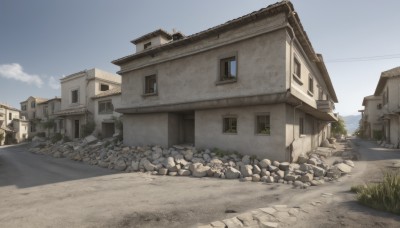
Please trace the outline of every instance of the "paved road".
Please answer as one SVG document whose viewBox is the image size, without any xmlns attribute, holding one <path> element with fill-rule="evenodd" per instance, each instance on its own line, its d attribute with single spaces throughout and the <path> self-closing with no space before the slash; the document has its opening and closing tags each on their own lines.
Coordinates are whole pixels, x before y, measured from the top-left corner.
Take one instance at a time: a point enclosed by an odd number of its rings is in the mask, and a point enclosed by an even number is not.
<svg viewBox="0 0 400 228">
<path fill-rule="evenodd" d="M 14 185 L 19 188 L 24 188 L 47 184 L 74 180 L 99 176 L 115 174 L 116 172 L 95 166 L 89 166 L 82 163 L 75 162 L 67 159 L 58 159 L 48 156 L 41 156 L 27 152 L 30 144 L 26 144 L 21 146 L 6 146 L 0 147 L 0 187 L 3 186 Z"/>
<path fill-rule="evenodd" d="M 211 222 L 235 216 L 235 214 L 226 214 L 225 210 L 234 210 L 241 213 L 257 208 L 265 207 L 275 204 L 286 204 L 290 206 L 304 205 L 318 199 L 322 193 L 332 193 L 334 196 L 331 204 L 317 207 L 309 217 L 302 220 L 305 224 L 299 223 L 294 227 L 335 227 L 339 224 L 349 227 L 385 227 L 400 226 L 400 220 L 396 216 L 367 209 L 355 203 L 354 196 L 348 190 L 354 183 L 361 183 L 377 173 L 376 170 L 389 165 L 400 157 L 400 151 L 383 149 L 370 142 L 355 140 L 361 155 L 361 161 L 357 161 L 352 175 L 341 178 L 340 182 L 327 184 L 305 190 L 293 189 L 288 185 L 277 184 L 269 185 L 260 183 L 242 182 L 235 180 L 220 180 L 212 178 L 200 178 L 156 176 L 140 173 L 117 173 L 109 170 L 64 159 L 57 159 L 47 156 L 38 155 L 27 152 L 27 146 L 0 147 L 0 227 L 187 227 L 194 224 Z"/>
</svg>

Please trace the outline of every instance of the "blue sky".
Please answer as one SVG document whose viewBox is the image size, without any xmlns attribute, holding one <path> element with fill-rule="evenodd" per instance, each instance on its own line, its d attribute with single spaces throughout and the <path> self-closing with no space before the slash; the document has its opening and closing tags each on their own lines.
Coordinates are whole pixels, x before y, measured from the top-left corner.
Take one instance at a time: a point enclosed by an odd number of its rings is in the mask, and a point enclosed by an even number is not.
<svg viewBox="0 0 400 228">
<path fill-rule="evenodd" d="M 182 0 L 160 1 L 151 0 L 141 1 L 70 0 L 66 1 L 42 0 L 0 0 L 0 102 L 8 103 L 19 108 L 19 103 L 31 95 L 48 98 L 60 95 L 58 79 L 65 75 L 96 67 L 113 73 L 119 70 L 110 61 L 133 53 L 135 47 L 129 42 L 133 39 L 159 28 L 171 31 L 175 28 L 189 35 L 257 10 L 275 2 L 267 0 L 212 0 L 194 1 Z M 400 19 L 400 1 L 396 0 L 375 1 L 355 0 L 339 0 L 335 1 L 321 0 L 292 0 L 293 4 L 316 51 L 323 55 L 339 99 L 336 109 L 341 115 L 356 114 L 361 107 L 362 98 L 373 93 L 381 72 L 400 65 L 400 31 L 398 23 Z M 386 59 L 371 60 L 371 56 L 386 56 Z M 348 58 L 365 58 L 354 62 Z"/>
</svg>

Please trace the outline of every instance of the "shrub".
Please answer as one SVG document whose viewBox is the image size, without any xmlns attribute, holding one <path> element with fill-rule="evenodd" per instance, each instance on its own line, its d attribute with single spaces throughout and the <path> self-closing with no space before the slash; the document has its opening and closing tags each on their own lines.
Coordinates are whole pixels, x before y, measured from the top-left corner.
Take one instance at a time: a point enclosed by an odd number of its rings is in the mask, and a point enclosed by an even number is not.
<svg viewBox="0 0 400 228">
<path fill-rule="evenodd" d="M 379 183 L 368 184 L 364 186 L 353 186 L 351 190 L 357 192 L 357 199 L 360 203 L 375 209 L 387 211 L 393 213 L 400 215 L 400 172 L 396 171 L 389 171 L 384 173 L 383 182 Z"/>
<path fill-rule="evenodd" d="M 51 142 L 54 143 L 55 143 L 63 139 L 63 137 L 60 133 L 56 133 L 51 139 Z"/>
<path fill-rule="evenodd" d="M 95 129 L 95 122 L 91 121 L 87 122 L 86 124 L 82 125 L 82 137 L 85 137 L 91 134 Z"/>
</svg>

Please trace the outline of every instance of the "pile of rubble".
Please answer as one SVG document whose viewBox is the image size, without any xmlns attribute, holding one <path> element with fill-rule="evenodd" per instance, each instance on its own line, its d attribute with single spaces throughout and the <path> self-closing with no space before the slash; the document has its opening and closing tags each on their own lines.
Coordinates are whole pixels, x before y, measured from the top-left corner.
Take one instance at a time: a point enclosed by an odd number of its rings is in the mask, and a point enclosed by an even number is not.
<svg viewBox="0 0 400 228">
<path fill-rule="evenodd" d="M 125 146 L 114 138 L 99 141 L 94 136 L 89 136 L 83 140 L 71 142 L 65 142 L 61 141 L 53 144 L 49 141 L 37 139 L 33 142 L 30 151 L 37 154 L 51 155 L 56 158 L 68 158 L 77 161 L 81 161 L 88 164 L 121 171 L 130 172 L 150 172 L 156 175 L 185 176 L 202 177 L 212 177 L 226 179 L 239 179 L 246 181 L 274 183 L 274 182 L 292 184 L 296 187 L 303 188 L 312 185 L 319 185 L 327 181 L 331 181 L 338 178 L 342 175 L 350 173 L 355 164 L 350 160 L 338 161 L 329 166 L 319 154 L 312 154 L 308 156 L 303 155 L 299 156 L 297 163 L 272 161 L 268 159 L 258 159 L 247 155 L 243 156 L 236 153 L 228 153 L 218 150 L 209 151 L 208 149 L 200 151 L 193 147 L 174 146 L 171 148 L 163 148 L 159 146 L 153 146 L 133 147 Z"/>
</svg>

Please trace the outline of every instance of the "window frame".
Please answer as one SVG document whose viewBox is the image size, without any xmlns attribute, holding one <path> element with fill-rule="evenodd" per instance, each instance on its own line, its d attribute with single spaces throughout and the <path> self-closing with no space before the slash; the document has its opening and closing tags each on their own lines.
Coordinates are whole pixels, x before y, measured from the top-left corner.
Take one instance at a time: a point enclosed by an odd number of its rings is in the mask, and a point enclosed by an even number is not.
<svg viewBox="0 0 400 228">
<path fill-rule="evenodd" d="M 222 133 L 224 134 L 233 135 L 237 135 L 238 133 L 238 117 L 235 115 L 225 115 L 223 116 L 222 117 Z M 230 119 L 234 119 L 236 123 L 236 131 L 234 132 L 227 132 L 231 130 L 231 129 L 226 129 L 226 125 L 225 120 L 228 119 L 228 123 L 229 127 L 230 128 L 232 123 L 229 120 Z"/>
<path fill-rule="evenodd" d="M 151 41 L 143 44 L 143 48 L 144 50 L 148 49 L 152 46 L 152 42 Z"/>
<path fill-rule="evenodd" d="M 75 88 L 77 89 L 72 89 L 70 92 L 71 101 L 70 99 L 71 103 L 72 104 L 79 104 L 80 100 L 79 95 L 80 95 L 79 90 L 79 88 Z M 77 91 L 77 100 L 75 103 L 73 100 L 73 92 L 76 91 Z"/>
<path fill-rule="evenodd" d="M 238 65 L 239 60 L 238 56 L 238 52 L 232 52 L 234 53 L 229 53 L 218 57 L 217 77 L 215 85 L 221 85 L 230 83 L 234 83 L 238 81 L 239 74 L 239 63 Z M 236 63 L 235 75 L 237 75 L 233 78 L 227 78 L 225 80 L 222 73 L 223 69 L 222 65 L 223 66 L 225 62 L 229 61 L 229 59 L 234 59 Z M 228 68 L 229 70 L 229 65 Z"/>
<path fill-rule="evenodd" d="M 304 117 L 299 117 L 299 137 L 302 137 L 300 136 L 305 135 L 304 122 Z"/>
<path fill-rule="evenodd" d="M 314 78 L 310 73 L 309 75 L 308 82 L 308 86 L 307 93 L 311 96 L 315 95 L 314 94 Z"/>
<path fill-rule="evenodd" d="M 35 108 L 36 106 L 36 102 L 35 101 L 31 101 L 30 104 L 31 104 L 31 108 Z"/>
<path fill-rule="evenodd" d="M 270 113 L 256 113 L 255 116 L 255 135 L 264 136 L 271 136 L 271 117 Z M 269 128 L 268 133 L 261 133 L 259 130 L 259 117 L 268 117 L 268 121 L 265 122 L 268 122 Z"/>
<path fill-rule="evenodd" d="M 12 117 L 12 113 L 10 111 L 8 118 L 10 120 L 14 119 Z"/>
<path fill-rule="evenodd" d="M 110 90 L 110 85 L 109 84 L 101 83 L 99 85 L 99 90 L 102 92 Z M 102 90 L 102 86 L 106 86 L 109 88 L 106 90 Z"/>
<path fill-rule="evenodd" d="M 114 107 L 111 99 L 107 99 L 109 100 L 104 100 L 98 101 L 98 107 L 97 111 L 99 115 L 112 114 L 113 114 L 114 110 Z M 107 104 L 110 103 L 111 105 L 111 110 L 107 109 Z M 102 111 L 100 111 L 100 108 L 103 103 L 104 105 L 104 110 Z"/>
<path fill-rule="evenodd" d="M 158 94 L 158 78 L 157 74 L 149 74 L 151 75 L 147 75 L 143 77 L 143 96 L 153 96 Z M 153 92 L 148 92 L 148 86 L 147 82 L 149 77 L 154 77 L 155 81 L 155 87 Z"/>
</svg>

